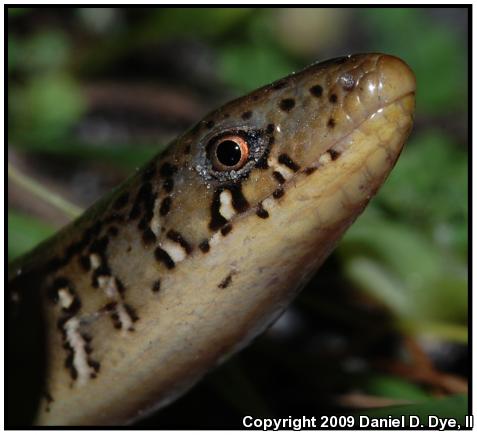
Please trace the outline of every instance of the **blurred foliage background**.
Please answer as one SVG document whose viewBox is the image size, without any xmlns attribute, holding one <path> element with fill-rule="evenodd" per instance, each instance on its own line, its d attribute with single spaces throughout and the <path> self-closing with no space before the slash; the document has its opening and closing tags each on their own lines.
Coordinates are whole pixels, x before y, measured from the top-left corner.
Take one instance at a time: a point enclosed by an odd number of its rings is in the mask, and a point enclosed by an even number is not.
<svg viewBox="0 0 477 435">
<path fill-rule="evenodd" d="M 87 207 L 217 105 L 301 68 L 314 61 L 356 52 L 382 51 L 402 57 L 415 71 L 418 83 L 415 131 L 388 181 L 360 219 L 354 224 L 321 272 L 280 320 L 255 344 L 208 377 L 187 396 L 140 424 L 173 428 L 240 427 L 242 415 L 267 416 L 365 412 L 385 406 L 385 412 L 431 412 L 455 416 L 465 415 L 468 369 L 467 335 L 468 331 L 468 10 L 464 8 L 327 8 L 323 9 L 183 8 L 8 8 L 8 127 L 9 165 L 8 252 L 10 260 L 26 251 L 70 220 L 76 206 Z M 38 188 L 64 199 L 66 206 L 57 208 L 37 192 Z"/>
</svg>

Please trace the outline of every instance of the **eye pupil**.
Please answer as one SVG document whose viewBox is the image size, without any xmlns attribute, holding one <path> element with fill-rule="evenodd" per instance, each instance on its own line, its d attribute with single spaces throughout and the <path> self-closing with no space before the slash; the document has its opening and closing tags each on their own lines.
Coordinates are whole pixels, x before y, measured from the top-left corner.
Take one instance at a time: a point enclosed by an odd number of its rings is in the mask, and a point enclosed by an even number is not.
<svg viewBox="0 0 477 435">
<path fill-rule="evenodd" d="M 216 153 L 217 158 L 219 162 L 225 166 L 233 166 L 237 165 L 240 161 L 242 157 L 242 152 L 241 148 L 238 143 L 232 140 L 225 140 L 217 146 Z"/>
<path fill-rule="evenodd" d="M 249 153 L 249 145 L 247 141 L 243 136 L 236 134 L 227 134 L 211 140 L 209 143 L 207 151 L 209 158 L 215 171 L 223 172 L 238 171 L 244 167 L 248 161 Z"/>
</svg>

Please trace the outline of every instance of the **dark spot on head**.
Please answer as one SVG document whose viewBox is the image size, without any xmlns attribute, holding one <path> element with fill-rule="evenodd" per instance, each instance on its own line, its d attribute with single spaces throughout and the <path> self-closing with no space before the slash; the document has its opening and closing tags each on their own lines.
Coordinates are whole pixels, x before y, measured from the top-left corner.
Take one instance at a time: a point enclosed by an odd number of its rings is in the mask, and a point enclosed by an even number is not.
<svg viewBox="0 0 477 435">
<path fill-rule="evenodd" d="M 126 311 L 129 315 L 132 321 L 135 322 L 139 320 L 139 317 L 136 312 L 132 306 L 126 303 L 125 302 L 124 307 Z"/>
<path fill-rule="evenodd" d="M 275 125 L 272 123 L 271 123 L 267 125 L 266 132 L 269 134 L 273 133 L 275 129 Z"/>
<path fill-rule="evenodd" d="M 143 232 L 142 239 L 144 243 L 146 246 L 156 242 L 157 239 L 155 234 L 151 229 L 150 227 L 146 227 Z"/>
<path fill-rule="evenodd" d="M 312 95 L 316 97 L 321 97 L 323 92 L 323 89 L 321 85 L 316 85 L 312 87 L 311 86 L 310 90 L 309 90 Z"/>
<path fill-rule="evenodd" d="M 79 257 L 79 262 L 84 271 L 89 271 L 91 267 L 90 259 L 89 256 L 88 256 L 83 255 Z"/>
<path fill-rule="evenodd" d="M 252 100 L 255 101 L 257 101 L 259 99 L 259 95 L 256 94 L 252 96 Z"/>
<path fill-rule="evenodd" d="M 332 103 L 336 103 L 338 98 L 337 99 L 337 95 L 335 94 L 331 94 L 329 97 L 329 101 Z"/>
<path fill-rule="evenodd" d="M 118 291 L 122 296 L 125 292 L 125 287 L 123 283 L 119 278 L 115 277 L 114 280 Z"/>
<path fill-rule="evenodd" d="M 170 162 L 166 162 L 161 166 L 160 171 L 160 175 L 165 178 L 169 178 L 173 176 L 177 171 L 178 170 L 177 166 L 174 165 L 169 163 Z"/>
<path fill-rule="evenodd" d="M 149 182 L 144 182 L 141 186 L 137 194 L 132 208 L 129 215 L 130 220 L 136 219 L 140 215 L 141 209 L 141 204 L 145 203 L 146 209 L 152 209 L 155 195 L 152 192 L 152 184 Z"/>
<path fill-rule="evenodd" d="M 111 275 L 111 271 L 107 263 L 103 257 L 102 261 L 99 267 L 94 270 L 92 277 L 92 285 L 94 288 L 98 288 L 99 284 L 99 276 L 108 277 Z"/>
<path fill-rule="evenodd" d="M 335 120 L 333 118 L 329 118 L 327 125 L 330 128 L 334 128 L 336 123 L 335 124 Z"/>
<path fill-rule="evenodd" d="M 295 105 L 295 100 L 291 98 L 289 98 L 281 100 L 279 105 L 280 109 L 287 112 L 293 109 Z"/>
<path fill-rule="evenodd" d="M 257 216 L 263 219 L 267 219 L 269 216 L 269 214 L 267 210 L 265 210 L 261 202 L 257 204 L 256 214 Z"/>
<path fill-rule="evenodd" d="M 284 153 L 279 155 L 278 160 L 279 163 L 284 165 L 295 172 L 299 170 L 300 168 L 300 166 L 293 161 L 287 154 Z"/>
<path fill-rule="evenodd" d="M 150 164 L 145 168 L 145 169 L 142 176 L 142 180 L 145 182 L 150 181 L 155 174 L 156 172 L 156 166 L 154 162 Z"/>
<path fill-rule="evenodd" d="M 132 207 L 129 215 L 129 219 L 132 220 L 136 219 L 140 215 L 141 211 L 141 208 L 140 203 L 135 202 Z"/>
<path fill-rule="evenodd" d="M 152 219 L 154 212 L 154 208 L 155 202 L 157 195 L 156 193 L 151 193 L 148 197 L 144 199 L 144 207 L 145 211 L 144 218 L 148 223 Z"/>
<path fill-rule="evenodd" d="M 143 183 L 140 188 L 137 195 L 136 200 L 136 201 L 140 200 L 143 201 L 149 197 L 151 195 L 152 191 L 152 186 L 151 182 L 147 181 L 148 182 Z"/>
<path fill-rule="evenodd" d="M 115 329 L 121 329 L 121 324 L 118 313 L 116 311 L 112 311 L 114 312 L 111 312 L 110 316 L 113 322 L 113 325 Z"/>
<path fill-rule="evenodd" d="M 175 263 L 174 262 L 167 252 L 160 247 L 157 247 L 154 252 L 154 253 L 156 260 L 161 262 L 169 269 L 171 269 L 175 267 Z"/>
<path fill-rule="evenodd" d="M 63 264 L 61 260 L 58 256 L 54 256 L 47 264 L 45 268 L 47 273 L 51 273 L 55 272 L 62 267 Z"/>
<path fill-rule="evenodd" d="M 64 264 L 70 263 L 69 262 L 76 254 L 80 253 L 85 246 L 84 242 L 80 241 L 76 241 L 78 242 L 71 243 L 67 248 L 65 251 L 64 258 L 64 260 L 63 258 Z"/>
<path fill-rule="evenodd" d="M 223 236 L 224 236 L 228 235 L 231 231 L 232 230 L 232 226 L 231 224 L 227 224 L 221 228 L 221 232 Z"/>
<path fill-rule="evenodd" d="M 232 273 L 231 273 L 226 277 L 224 278 L 218 286 L 219 288 L 224 289 L 228 287 L 232 281 Z"/>
<path fill-rule="evenodd" d="M 327 151 L 333 161 L 337 159 L 341 154 L 340 152 L 335 150 L 331 148 Z"/>
<path fill-rule="evenodd" d="M 275 90 L 279 90 L 285 88 L 287 85 L 287 81 L 286 79 L 282 79 L 278 81 L 271 85 L 271 89 Z"/>
<path fill-rule="evenodd" d="M 108 302 L 108 303 L 104 305 L 101 309 L 102 312 L 110 313 L 115 311 L 118 304 L 117 302 Z"/>
<path fill-rule="evenodd" d="M 84 236 L 85 240 L 88 242 L 95 236 L 99 235 L 100 232 L 102 227 L 102 223 L 99 219 L 90 227 L 85 231 Z"/>
<path fill-rule="evenodd" d="M 161 282 L 160 279 L 157 279 L 152 285 L 152 291 L 156 293 L 159 292 L 161 286 Z"/>
<path fill-rule="evenodd" d="M 241 116 L 243 120 L 247 120 L 251 118 L 252 116 L 252 111 L 247 111 L 243 113 L 242 114 Z"/>
<path fill-rule="evenodd" d="M 164 181 L 163 185 L 163 189 L 168 193 L 171 193 L 173 189 L 174 185 L 174 181 L 173 178 L 168 178 Z"/>
<path fill-rule="evenodd" d="M 276 171 L 275 170 L 272 174 L 274 177 L 278 182 L 278 183 L 283 184 L 286 182 L 285 178 L 283 176 L 280 172 Z"/>
<path fill-rule="evenodd" d="M 117 306 L 117 302 L 112 301 L 104 305 L 101 309 L 101 311 L 106 312 L 108 312 L 115 311 Z"/>
<path fill-rule="evenodd" d="M 89 251 L 92 253 L 97 253 L 101 255 L 105 253 L 106 250 L 109 243 L 109 239 L 108 236 L 104 236 L 100 238 L 93 241 L 90 246 Z"/>
<path fill-rule="evenodd" d="M 172 198 L 169 196 L 168 196 L 162 200 L 160 208 L 160 215 L 163 216 L 167 215 L 169 213 L 171 206 L 172 202 Z"/>
<path fill-rule="evenodd" d="M 205 253 L 209 252 L 210 248 L 209 242 L 206 239 L 199 244 L 199 249 L 204 253 Z"/>
<path fill-rule="evenodd" d="M 124 220 L 124 215 L 121 214 L 116 212 L 112 212 L 108 217 L 106 217 L 103 221 L 104 224 L 108 224 L 114 222 L 123 222 Z"/>
<path fill-rule="evenodd" d="M 272 194 L 275 199 L 277 199 L 281 198 L 284 194 L 284 189 L 282 187 L 278 187 Z"/>
<path fill-rule="evenodd" d="M 205 124 L 208 129 L 209 129 L 213 128 L 215 124 L 213 120 L 210 120 L 205 123 L 207 124 Z"/>
<path fill-rule="evenodd" d="M 117 227 L 113 225 L 108 228 L 108 234 L 114 237 L 118 235 L 119 231 L 118 227 Z"/>
<path fill-rule="evenodd" d="M 186 155 L 190 154 L 191 150 L 191 145 L 189 144 L 185 146 L 184 150 L 184 154 Z"/>
<path fill-rule="evenodd" d="M 88 364 L 97 374 L 100 370 L 100 363 L 95 360 L 88 358 Z M 96 378 L 96 374 L 95 373 L 91 373 L 91 378 Z"/>
<path fill-rule="evenodd" d="M 304 172 L 305 172 L 306 175 L 309 175 L 315 172 L 317 168 L 315 167 L 309 167 L 307 168 L 306 168 Z"/>
<path fill-rule="evenodd" d="M 249 204 L 247 200 L 244 196 L 242 192 L 242 187 L 240 183 L 237 183 L 226 187 L 230 192 L 232 196 L 232 205 L 237 212 L 241 213 L 245 211 L 249 208 Z"/>
<path fill-rule="evenodd" d="M 117 210 L 121 209 L 127 205 L 129 198 L 129 193 L 127 192 L 125 192 L 118 197 L 113 204 L 113 208 Z"/>
<path fill-rule="evenodd" d="M 193 251 L 191 246 L 183 236 L 178 232 L 174 230 L 169 230 L 167 233 L 167 238 L 177 243 L 185 250 L 187 254 L 189 254 Z"/>
</svg>

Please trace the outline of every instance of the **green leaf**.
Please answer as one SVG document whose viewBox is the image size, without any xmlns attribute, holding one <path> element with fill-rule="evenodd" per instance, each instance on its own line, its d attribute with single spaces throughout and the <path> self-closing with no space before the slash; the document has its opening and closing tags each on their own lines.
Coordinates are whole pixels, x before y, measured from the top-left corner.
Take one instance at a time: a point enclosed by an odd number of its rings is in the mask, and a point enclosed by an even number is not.
<svg viewBox="0 0 477 435">
<path fill-rule="evenodd" d="M 420 388 L 415 385 L 400 378 L 390 376 L 378 375 L 374 375 L 369 377 L 366 383 L 365 388 L 366 393 L 382 397 L 406 400 L 409 401 L 421 401 L 429 399 L 429 395 Z"/>
<path fill-rule="evenodd" d="M 7 7 L 8 13 L 9 16 L 12 17 L 19 16 L 27 13 L 31 11 L 34 8 L 24 7 Z"/>
<path fill-rule="evenodd" d="M 219 54 L 218 69 L 219 67 L 219 76 L 223 82 L 239 91 L 247 92 L 280 78 L 293 72 L 294 66 L 281 52 L 266 45 L 250 44 L 231 45 L 223 47 Z"/>
<path fill-rule="evenodd" d="M 465 327 L 467 323 L 467 285 L 466 269 L 453 255 L 437 247 L 419 232 L 405 225 L 391 222 L 372 214 L 368 217 L 365 213 L 350 229 L 343 239 L 338 252 L 343 256 L 345 273 L 362 289 L 385 304 L 395 313 L 398 321 L 416 326 L 427 324 L 449 324 L 455 327 Z M 425 331 L 438 333 L 449 328 L 438 327 Z"/>
<path fill-rule="evenodd" d="M 12 72 L 17 65 L 19 46 L 18 40 L 13 36 L 9 34 L 8 39 L 8 73 Z"/>
<path fill-rule="evenodd" d="M 99 146 L 87 143 L 75 141 L 69 138 L 65 138 L 60 141 L 43 141 L 16 142 L 16 148 L 31 152 L 39 152 L 46 154 L 58 155 L 67 158 L 97 161 L 99 160 L 116 165 L 129 170 L 139 167 L 167 147 L 162 145 L 134 144 L 110 144 Z"/>
<path fill-rule="evenodd" d="M 59 70 L 65 67 L 69 60 L 71 48 L 69 40 L 65 33 L 58 30 L 47 30 L 33 35 L 23 41 L 17 51 L 18 60 L 23 68 L 31 73 L 36 74 Z"/>
<path fill-rule="evenodd" d="M 467 202 L 468 180 L 468 157 L 466 152 L 461 149 L 446 135 L 436 131 L 426 131 L 414 137 L 406 147 L 393 171 L 376 199 L 379 204 L 390 210 L 403 221 L 426 232 L 438 242 L 453 249 L 459 249 L 463 257 L 467 257 L 467 224 L 468 206 Z"/>
<path fill-rule="evenodd" d="M 231 30 L 237 24 L 243 22 L 246 17 L 254 10 L 250 8 L 159 8 L 152 10 L 150 19 L 146 22 L 142 24 L 141 35 L 140 39 L 142 40 L 147 37 L 156 40 L 169 36 L 178 35 L 193 35 L 196 37 L 216 38 Z"/>
<path fill-rule="evenodd" d="M 429 416 L 437 416 L 443 418 L 455 418 L 463 427 L 465 418 L 468 413 L 468 400 L 466 395 L 456 395 L 441 399 L 432 399 L 411 405 L 385 407 L 377 409 L 362 411 L 357 415 L 365 415 L 371 417 L 386 418 L 389 416 L 396 417 L 413 415 L 419 417 L 423 426 L 427 426 Z"/>
<path fill-rule="evenodd" d="M 11 140 L 15 142 L 46 141 L 57 142 L 58 146 L 62 145 L 59 139 L 66 135 L 85 110 L 85 104 L 82 93 L 76 83 L 70 77 L 59 74 L 49 74 L 36 77 L 24 87 L 11 89 L 9 97 L 11 116 Z"/>
<path fill-rule="evenodd" d="M 8 255 L 9 261 L 33 248 L 42 241 L 55 232 L 55 228 L 47 223 L 20 212 L 9 210 L 8 213 Z"/>
</svg>

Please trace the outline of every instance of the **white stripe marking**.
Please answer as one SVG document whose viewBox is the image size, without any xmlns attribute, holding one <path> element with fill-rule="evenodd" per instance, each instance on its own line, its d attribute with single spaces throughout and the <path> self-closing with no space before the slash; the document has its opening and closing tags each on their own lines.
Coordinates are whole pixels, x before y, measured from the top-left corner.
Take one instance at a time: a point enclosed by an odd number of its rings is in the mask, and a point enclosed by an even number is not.
<svg viewBox="0 0 477 435">
<path fill-rule="evenodd" d="M 154 204 L 154 213 L 150 223 L 150 227 L 152 231 L 156 236 L 157 238 L 159 235 L 161 230 L 161 226 L 159 214 L 160 205 L 161 201 L 159 197 L 157 197 Z"/>
<path fill-rule="evenodd" d="M 86 348 L 86 343 L 79 331 L 80 324 L 78 318 L 73 317 L 67 321 L 64 326 L 66 335 L 66 339 L 73 352 L 73 361 L 72 363 L 77 372 L 77 381 L 79 385 L 83 385 L 90 377 L 94 370 L 89 366 Z"/>
<path fill-rule="evenodd" d="M 165 241 L 161 243 L 161 248 L 170 256 L 172 260 L 176 263 L 180 262 L 184 260 L 187 254 L 185 250 L 179 243 L 169 240 L 165 240 Z"/>
<path fill-rule="evenodd" d="M 132 318 L 130 316 L 127 312 L 123 304 L 118 304 L 116 310 L 117 313 L 119 317 L 119 322 L 120 320 L 122 330 L 128 330 L 132 328 L 133 324 Z"/>
<path fill-rule="evenodd" d="M 90 262 L 93 269 L 97 269 L 101 264 L 101 260 L 99 256 L 99 255 L 92 253 L 94 254 L 90 254 L 89 259 L 90 257 Z"/>
<path fill-rule="evenodd" d="M 281 174 L 285 180 L 288 180 L 294 176 L 294 172 L 289 168 L 285 165 L 281 164 L 273 157 L 269 157 L 268 162 L 269 166 L 275 171 Z"/>
<path fill-rule="evenodd" d="M 331 161 L 331 157 L 329 153 L 327 152 L 326 152 L 322 154 L 318 161 L 319 165 L 325 165 Z"/>
<path fill-rule="evenodd" d="M 58 290 L 58 295 L 62 308 L 67 309 L 70 307 L 74 300 L 74 296 L 73 296 L 68 288 L 62 288 Z"/>
<path fill-rule="evenodd" d="M 219 196 L 221 205 L 219 211 L 219 212 L 226 220 L 230 220 L 236 213 L 234 207 L 233 209 L 232 200 L 232 195 L 230 191 L 229 190 L 225 190 L 221 192 L 220 197 Z"/>
</svg>

